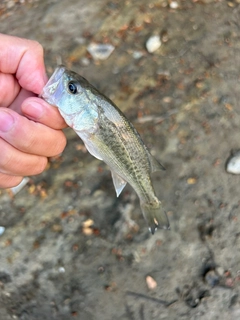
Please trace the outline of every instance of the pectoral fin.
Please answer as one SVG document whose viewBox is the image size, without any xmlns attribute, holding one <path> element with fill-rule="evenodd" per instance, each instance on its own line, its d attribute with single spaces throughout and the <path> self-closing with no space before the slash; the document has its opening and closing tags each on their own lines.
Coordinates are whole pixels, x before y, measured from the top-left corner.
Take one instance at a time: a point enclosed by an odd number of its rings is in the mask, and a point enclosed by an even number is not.
<svg viewBox="0 0 240 320">
<path fill-rule="evenodd" d="M 127 182 L 113 171 L 111 171 L 113 182 L 117 196 L 118 197 L 127 183 Z"/>
<path fill-rule="evenodd" d="M 83 141 L 86 148 L 91 155 L 100 160 L 103 160 L 97 149 L 94 145 L 95 144 L 91 143 L 90 139 L 85 139 L 82 135 L 77 132 L 77 133 Z"/>
</svg>

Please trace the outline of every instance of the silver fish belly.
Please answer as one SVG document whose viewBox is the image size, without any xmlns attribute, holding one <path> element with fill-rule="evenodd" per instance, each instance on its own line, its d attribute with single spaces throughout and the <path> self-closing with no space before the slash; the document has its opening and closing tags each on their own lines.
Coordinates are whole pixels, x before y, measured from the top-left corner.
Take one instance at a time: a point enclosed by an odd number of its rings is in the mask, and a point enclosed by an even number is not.
<svg viewBox="0 0 240 320">
<path fill-rule="evenodd" d="M 155 171 L 164 169 L 160 163 L 151 155 L 138 133 L 122 112 L 117 108 L 113 102 L 102 94 L 95 88 L 84 78 L 62 66 L 57 68 L 45 86 L 41 97 L 51 104 L 57 107 L 60 113 L 67 123 L 79 136 L 83 141 L 88 151 L 97 158 L 104 161 L 109 166 L 111 170 L 113 181 L 117 196 L 119 196 L 127 182 L 133 187 L 138 195 L 143 214 L 149 226 L 150 231 L 154 234 L 156 228 L 160 228 L 169 229 L 169 224 L 168 219 L 162 207 L 161 203 L 156 196 L 152 184 L 150 174 Z"/>
</svg>

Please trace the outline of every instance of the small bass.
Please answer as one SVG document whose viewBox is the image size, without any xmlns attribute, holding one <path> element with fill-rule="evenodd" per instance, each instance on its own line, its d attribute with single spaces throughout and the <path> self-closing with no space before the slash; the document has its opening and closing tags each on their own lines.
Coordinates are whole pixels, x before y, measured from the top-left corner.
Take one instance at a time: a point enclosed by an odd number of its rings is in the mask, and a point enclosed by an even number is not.
<svg viewBox="0 0 240 320">
<path fill-rule="evenodd" d="M 83 141 L 88 151 L 96 158 L 103 161 L 110 167 L 113 181 L 117 196 L 119 196 L 127 182 L 134 188 L 140 200 L 141 208 L 150 230 L 153 235 L 157 228 L 169 229 L 169 224 L 168 219 L 162 207 L 161 203 L 156 196 L 152 184 L 150 174 L 158 170 L 164 170 L 163 166 L 152 156 L 134 127 L 117 106 L 108 98 L 101 93 L 84 78 L 76 73 L 68 70 L 64 66 L 60 66 L 55 71 L 43 89 L 41 97 L 50 104 L 57 107 L 65 121 L 79 136 Z"/>
</svg>

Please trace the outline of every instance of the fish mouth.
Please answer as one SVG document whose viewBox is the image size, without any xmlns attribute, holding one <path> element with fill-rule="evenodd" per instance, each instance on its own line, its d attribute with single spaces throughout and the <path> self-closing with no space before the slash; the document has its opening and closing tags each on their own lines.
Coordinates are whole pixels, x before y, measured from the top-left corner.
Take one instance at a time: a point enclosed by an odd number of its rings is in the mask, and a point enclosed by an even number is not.
<svg viewBox="0 0 240 320">
<path fill-rule="evenodd" d="M 56 106 L 55 96 L 54 94 L 66 69 L 64 66 L 59 66 L 54 72 L 46 84 L 43 88 L 42 93 L 38 96 L 43 99 L 50 104 Z"/>
</svg>

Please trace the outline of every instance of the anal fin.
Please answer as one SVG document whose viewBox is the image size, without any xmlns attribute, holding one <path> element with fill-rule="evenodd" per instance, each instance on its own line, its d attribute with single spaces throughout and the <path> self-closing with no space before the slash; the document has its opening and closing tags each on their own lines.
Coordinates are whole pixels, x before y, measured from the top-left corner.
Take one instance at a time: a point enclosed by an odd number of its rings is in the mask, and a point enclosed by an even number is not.
<svg viewBox="0 0 240 320">
<path fill-rule="evenodd" d="M 118 197 L 121 193 L 127 183 L 126 181 L 113 171 L 111 171 L 113 182 L 117 196 Z"/>
</svg>

